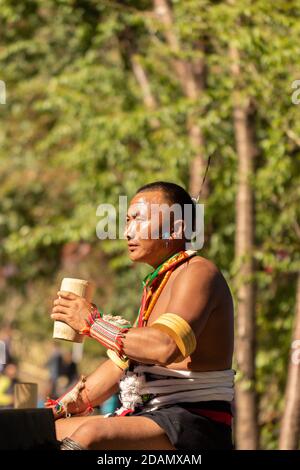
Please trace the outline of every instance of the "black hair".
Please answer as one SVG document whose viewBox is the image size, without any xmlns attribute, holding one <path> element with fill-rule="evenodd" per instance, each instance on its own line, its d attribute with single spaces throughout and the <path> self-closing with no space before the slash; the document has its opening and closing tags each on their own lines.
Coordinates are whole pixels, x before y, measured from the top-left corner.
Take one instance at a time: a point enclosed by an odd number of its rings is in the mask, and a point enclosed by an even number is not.
<svg viewBox="0 0 300 470">
<path fill-rule="evenodd" d="M 186 190 L 182 187 L 174 183 L 170 182 L 161 181 L 157 181 L 145 185 L 139 188 L 136 192 L 136 194 L 143 192 L 155 190 L 161 190 L 165 195 L 168 200 L 171 204 L 178 204 L 181 208 L 183 216 L 185 215 L 185 205 L 191 206 L 192 210 L 192 230 L 195 231 L 196 213 L 196 208 L 195 203 L 191 197 Z"/>
</svg>

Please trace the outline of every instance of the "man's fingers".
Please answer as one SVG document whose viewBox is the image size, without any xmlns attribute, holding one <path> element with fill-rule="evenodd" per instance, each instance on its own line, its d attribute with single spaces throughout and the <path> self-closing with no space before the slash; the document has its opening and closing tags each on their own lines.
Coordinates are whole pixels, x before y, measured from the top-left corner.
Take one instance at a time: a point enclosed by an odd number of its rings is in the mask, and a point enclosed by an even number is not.
<svg viewBox="0 0 300 470">
<path fill-rule="evenodd" d="M 77 296 L 77 295 L 70 292 L 62 291 L 58 291 L 57 294 L 59 297 L 70 300 L 75 300 L 80 296 Z"/>
<path fill-rule="evenodd" d="M 58 313 L 54 313 L 50 315 L 53 320 L 57 320 L 66 322 L 66 315 L 64 314 Z"/>
<path fill-rule="evenodd" d="M 58 305 L 69 308 L 71 305 L 70 306 L 70 301 L 66 300 L 62 298 L 58 298 L 60 299 L 55 299 L 53 303 L 55 305 L 53 306 L 58 306 Z"/>
<path fill-rule="evenodd" d="M 65 314 L 70 313 L 70 309 L 66 307 L 64 307 L 60 305 L 53 307 L 52 312 L 53 313 L 58 313 Z"/>
</svg>

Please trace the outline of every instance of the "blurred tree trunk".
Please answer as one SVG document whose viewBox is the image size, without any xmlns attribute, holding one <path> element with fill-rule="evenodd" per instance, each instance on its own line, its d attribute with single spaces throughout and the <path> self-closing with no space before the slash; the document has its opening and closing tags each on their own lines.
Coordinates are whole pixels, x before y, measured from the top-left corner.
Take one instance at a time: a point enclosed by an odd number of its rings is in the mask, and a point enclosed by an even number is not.
<svg viewBox="0 0 300 470">
<path fill-rule="evenodd" d="M 150 82 L 148 78 L 147 74 L 141 62 L 139 55 L 136 53 L 130 56 L 132 67 L 133 72 L 137 82 L 139 84 L 142 94 L 145 107 L 149 109 L 149 110 L 153 110 L 157 108 L 157 102 L 151 90 Z"/>
<path fill-rule="evenodd" d="M 296 309 L 295 307 L 295 321 L 293 335 L 293 339 L 289 365 L 287 382 L 285 396 L 285 407 L 281 425 L 279 443 L 279 448 L 282 450 L 295 450 L 299 449 L 300 433 L 300 355 L 299 351 L 300 341 L 300 273 L 299 271 L 297 278 Z"/>
<path fill-rule="evenodd" d="M 151 85 L 146 71 L 142 63 L 140 55 L 138 51 L 138 43 L 137 45 L 138 34 L 128 25 L 125 29 L 118 34 L 118 38 L 121 56 L 122 55 L 125 66 L 130 67 L 137 82 L 140 88 L 144 105 L 150 111 L 154 111 L 157 107 L 158 103 L 151 89 Z M 153 117 L 149 122 L 154 129 L 159 127 L 159 120 Z"/>
<path fill-rule="evenodd" d="M 154 111 L 157 107 L 158 104 L 156 99 L 151 90 L 151 87 L 149 79 L 140 59 L 140 56 L 136 53 L 131 53 L 130 57 L 133 73 L 138 84 L 139 84 L 142 94 L 145 107 L 149 109 L 149 111 Z M 159 120 L 155 118 L 151 118 L 150 123 L 153 129 L 157 129 L 160 125 Z"/>
<path fill-rule="evenodd" d="M 204 90 L 204 71 L 205 67 L 204 56 L 196 65 L 179 57 L 182 47 L 175 31 L 173 15 L 171 8 L 167 0 L 153 0 L 155 13 L 163 25 L 166 41 L 174 58 L 172 61 L 173 68 L 180 83 L 185 96 L 193 100 L 198 100 Z M 199 125 L 196 121 L 196 116 L 189 116 L 187 123 L 187 128 L 192 148 L 195 154 L 191 162 L 189 172 L 189 191 L 192 196 L 196 197 L 200 190 L 205 172 L 206 165 L 205 156 L 205 143 L 203 133 Z M 208 196 L 209 190 L 209 181 L 206 177 L 201 194 L 204 199 Z M 199 42 L 199 47 L 203 50 Z"/>
<path fill-rule="evenodd" d="M 242 81 L 239 52 L 236 47 L 230 46 L 231 70 L 235 85 L 233 93 L 233 111 L 234 129 L 238 162 L 236 213 L 235 259 L 238 267 L 236 291 L 237 297 L 237 315 L 236 356 L 238 368 L 241 377 L 236 386 L 236 401 L 237 407 L 236 430 L 236 444 L 238 449 L 257 449 L 258 443 L 257 410 L 255 387 L 255 286 L 253 281 L 254 267 L 253 255 L 254 231 L 254 196 L 250 180 L 253 174 L 255 150 L 254 135 L 251 123 L 251 101 L 241 93 Z"/>
</svg>

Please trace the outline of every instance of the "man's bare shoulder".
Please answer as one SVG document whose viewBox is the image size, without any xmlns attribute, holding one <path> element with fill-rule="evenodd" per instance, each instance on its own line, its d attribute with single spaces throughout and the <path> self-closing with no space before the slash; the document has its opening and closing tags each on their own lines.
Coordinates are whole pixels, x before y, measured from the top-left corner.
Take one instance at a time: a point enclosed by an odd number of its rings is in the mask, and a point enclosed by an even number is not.
<svg viewBox="0 0 300 470">
<path fill-rule="evenodd" d="M 192 284 L 193 286 L 200 285 L 206 285 L 206 286 L 214 284 L 219 281 L 224 280 L 222 274 L 215 264 L 211 261 L 203 257 L 199 256 L 194 256 L 186 263 L 182 264 L 182 269 L 178 270 L 178 272 L 174 281 L 174 287 L 177 288 L 179 284 L 184 285 L 188 285 Z"/>
<path fill-rule="evenodd" d="M 165 311 L 177 314 L 184 318 L 191 326 L 197 337 L 210 317 L 211 313 L 216 310 L 225 297 L 225 281 L 221 273 L 214 263 L 202 257 L 196 256 L 180 267 L 180 270 L 172 283 L 170 291 L 170 299 Z"/>
<path fill-rule="evenodd" d="M 187 264 L 187 267 L 192 267 L 193 265 L 193 269 L 197 269 L 200 271 L 207 270 L 208 272 L 215 273 L 215 274 L 220 273 L 220 272 L 216 265 L 210 260 L 199 255 L 192 257 Z"/>
</svg>

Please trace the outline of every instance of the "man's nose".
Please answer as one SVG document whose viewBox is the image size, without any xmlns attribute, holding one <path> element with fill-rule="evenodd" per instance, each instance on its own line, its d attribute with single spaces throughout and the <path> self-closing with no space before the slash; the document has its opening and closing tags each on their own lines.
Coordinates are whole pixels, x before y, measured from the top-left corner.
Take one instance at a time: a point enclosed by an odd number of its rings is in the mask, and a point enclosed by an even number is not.
<svg viewBox="0 0 300 470">
<path fill-rule="evenodd" d="M 132 222 L 128 223 L 127 227 L 125 228 L 124 235 L 127 239 L 128 240 L 133 239 L 135 236 L 135 232 L 136 232 L 135 228 L 135 224 L 134 221 L 130 221 Z"/>
<path fill-rule="evenodd" d="M 127 230 L 129 229 L 125 229 L 124 236 L 126 237 L 127 241 L 131 240 L 133 238 L 132 234 Z"/>
</svg>

